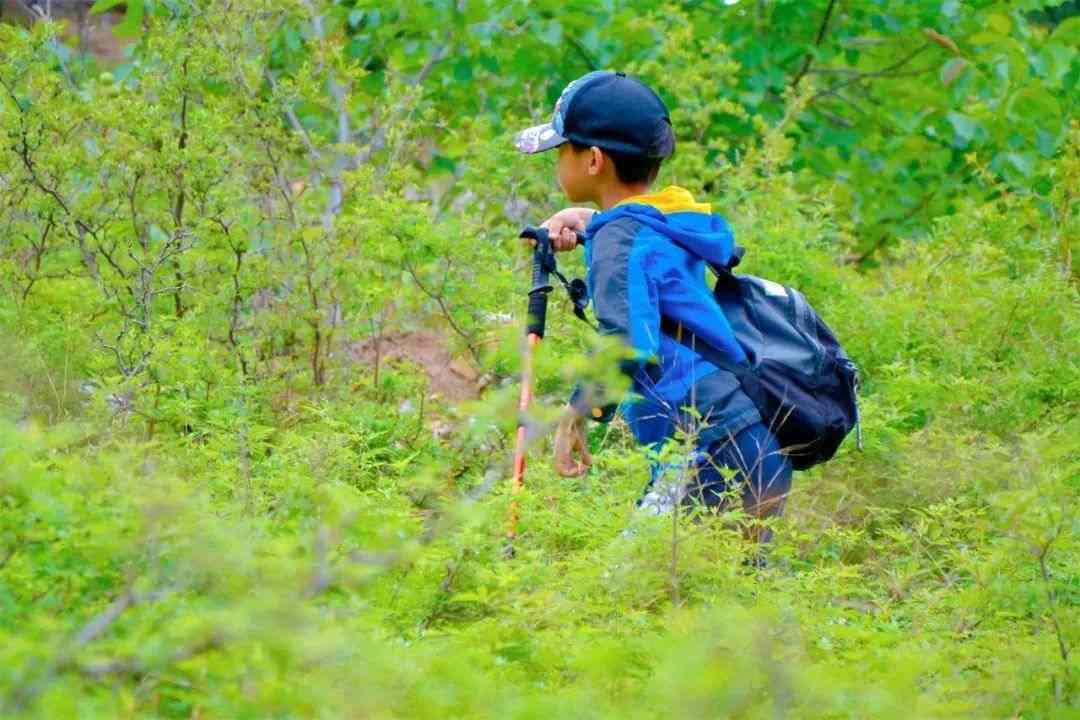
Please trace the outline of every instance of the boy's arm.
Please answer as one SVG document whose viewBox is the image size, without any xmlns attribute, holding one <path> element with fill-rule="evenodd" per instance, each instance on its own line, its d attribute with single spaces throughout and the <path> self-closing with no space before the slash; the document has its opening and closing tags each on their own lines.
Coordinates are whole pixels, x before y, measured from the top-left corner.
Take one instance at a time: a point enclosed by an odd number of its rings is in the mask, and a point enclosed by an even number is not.
<svg viewBox="0 0 1080 720">
<path fill-rule="evenodd" d="M 645 253 L 639 244 L 636 248 L 634 242 L 639 226 L 633 219 L 627 218 L 607 223 L 592 239 L 593 306 L 601 334 L 619 336 L 629 347 L 632 354 L 620 362 L 620 370 L 632 379 L 659 352 L 660 320 L 658 295 L 656 285 L 645 272 Z M 610 420 L 614 413 L 615 404 L 599 405 L 602 389 L 591 384 L 579 383 L 571 398 L 571 405 L 578 413 L 602 422 Z"/>
</svg>

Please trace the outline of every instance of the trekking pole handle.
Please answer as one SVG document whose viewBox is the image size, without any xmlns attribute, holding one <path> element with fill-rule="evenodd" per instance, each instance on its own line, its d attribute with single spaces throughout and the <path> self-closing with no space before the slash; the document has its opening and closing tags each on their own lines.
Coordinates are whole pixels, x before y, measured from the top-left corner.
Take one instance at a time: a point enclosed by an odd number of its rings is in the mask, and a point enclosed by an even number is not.
<svg viewBox="0 0 1080 720">
<path fill-rule="evenodd" d="M 541 338 L 544 336 L 546 324 L 547 297 L 553 288 L 549 282 L 550 273 L 555 269 L 554 253 L 548 230 L 542 227 L 528 226 L 521 232 L 520 237 L 534 240 L 532 264 L 532 286 L 529 292 L 527 334 L 534 334 Z"/>
</svg>

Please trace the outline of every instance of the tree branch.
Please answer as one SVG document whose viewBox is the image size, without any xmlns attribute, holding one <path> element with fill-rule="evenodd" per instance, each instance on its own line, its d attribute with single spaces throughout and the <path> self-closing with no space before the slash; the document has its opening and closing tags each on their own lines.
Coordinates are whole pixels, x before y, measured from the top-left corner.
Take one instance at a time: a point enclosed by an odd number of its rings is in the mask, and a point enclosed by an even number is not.
<svg viewBox="0 0 1080 720">
<path fill-rule="evenodd" d="M 450 47 L 449 34 L 445 43 L 435 49 L 417 75 L 409 84 L 414 86 L 423 84 L 434 69 L 435 65 L 442 61 L 447 55 Z"/>
<path fill-rule="evenodd" d="M 1057 614 L 1057 600 L 1046 561 L 1051 547 L 1060 535 L 1062 527 L 1058 526 L 1054 535 L 1039 548 L 1038 559 L 1041 575 L 1044 582 L 1050 617 L 1055 634 L 1061 659 L 1064 677 L 1068 680 L 1070 673 L 1070 649 L 1066 642 Z M 1061 701 L 1061 688 L 1060 683 L 1055 683 L 1055 693 L 1059 702 Z"/>
<path fill-rule="evenodd" d="M 870 72 L 856 76 L 850 79 L 835 85 L 812 96 L 808 102 L 808 105 L 821 97 L 828 95 L 838 95 L 839 90 L 866 79 L 870 78 L 886 76 L 915 59 L 919 55 L 929 48 L 931 44 L 927 43 L 919 47 L 895 63 L 879 70 Z"/>
<path fill-rule="evenodd" d="M 184 231 L 184 212 L 187 194 L 186 190 L 183 159 L 181 158 L 176 174 L 177 194 L 173 209 L 174 236 L 180 237 Z M 181 100 L 180 117 L 180 130 L 177 145 L 178 152 L 183 156 L 188 140 L 188 72 L 189 60 L 185 57 L 181 66 L 184 79 L 184 86 Z M 183 305 L 182 297 L 183 277 L 180 265 L 178 260 L 174 260 L 173 265 L 174 274 L 178 289 L 174 296 L 174 311 L 177 318 L 183 317 L 185 309 Z"/>
<path fill-rule="evenodd" d="M 442 289 L 437 293 L 428 287 L 420 278 L 416 270 L 403 254 L 402 261 L 407 272 L 424 295 L 436 302 L 449 325 L 454 331 L 465 343 L 467 348 L 474 359 L 479 362 L 480 358 L 478 352 L 474 346 L 472 337 L 462 328 L 458 325 L 445 301 L 445 289 L 446 281 L 445 276 Z M 449 260 L 447 260 L 446 272 L 449 273 Z"/>
<path fill-rule="evenodd" d="M 173 590 L 168 589 L 142 594 L 137 593 L 129 586 L 104 610 L 89 621 L 73 638 L 70 645 L 60 652 L 52 661 L 47 663 L 39 676 L 32 680 L 24 677 L 22 682 L 15 683 L 16 690 L 9 696 L 5 707 L 15 713 L 25 709 L 45 690 L 56 675 L 77 666 L 74 659 L 78 651 L 96 640 L 116 622 L 127 610 L 138 605 L 150 603 L 172 594 Z M 30 673 L 34 672 L 38 666 L 34 665 L 29 668 Z"/>
<path fill-rule="evenodd" d="M 219 649 L 223 644 L 220 638 L 212 636 L 202 641 L 177 651 L 168 656 L 164 661 L 151 665 L 145 661 L 138 658 L 117 659 L 105 662 L 80 664 L 77 668 L 80 673 L 93 679 L 99 679 L 112 675 L 120 674 L 141 677 L 158 668 L 168 667 L 213 650 Z"/>
<path fill-rule="evenodd" d="M 835 4 L 837 0 L 829 0 L 829 2 L 819 28 L 814 46 L 819 47 L 824 39 Z M 797 88 L 801 80 L 809 70 L 812 62 L 813 56 L 813 52 L 807 52 L 802 66 L 800 70 L 792 81 L 791 88 Z"/>
</svg>

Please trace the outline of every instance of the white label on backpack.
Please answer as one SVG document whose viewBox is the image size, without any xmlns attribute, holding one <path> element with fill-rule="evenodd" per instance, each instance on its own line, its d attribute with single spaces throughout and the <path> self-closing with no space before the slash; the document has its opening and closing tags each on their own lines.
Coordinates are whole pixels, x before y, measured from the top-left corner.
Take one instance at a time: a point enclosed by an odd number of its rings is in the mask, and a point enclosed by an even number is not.
<svg viewBox="0 0 1080 720">
<path fill-rule="evenodd" d="M 788 295 L 785 287 L 779 284 L 769 280 L 759 278 L 758 280 L 762 285 L 767 295 L 781 297 L 785 297 Z"/>
</svg>

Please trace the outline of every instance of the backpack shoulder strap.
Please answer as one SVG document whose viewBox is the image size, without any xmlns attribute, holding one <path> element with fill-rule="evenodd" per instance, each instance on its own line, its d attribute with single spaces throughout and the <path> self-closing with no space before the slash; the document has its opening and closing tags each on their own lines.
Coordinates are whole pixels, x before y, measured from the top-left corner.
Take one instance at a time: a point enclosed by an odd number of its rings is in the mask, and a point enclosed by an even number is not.
<svg viewBox="0 0 1080 720">
<path fill-rule="evenodd" d="M 692 331 L 686 330 L 682 323 L 666 316 L 661 316 L 661 331 L 665 333 L 718 368 L 731 373 L 741 380 L 751 371 L 749 367 L 731 360 L 724 353 L 698 337 Z M 732 270 L 741 263 L 746 251 L 743 246 L 736 245 L 726 266 L 708 263 L 709 267 L 717 277 L 717 286 L 734 284 L 738 281 Z"/>
</svg>

